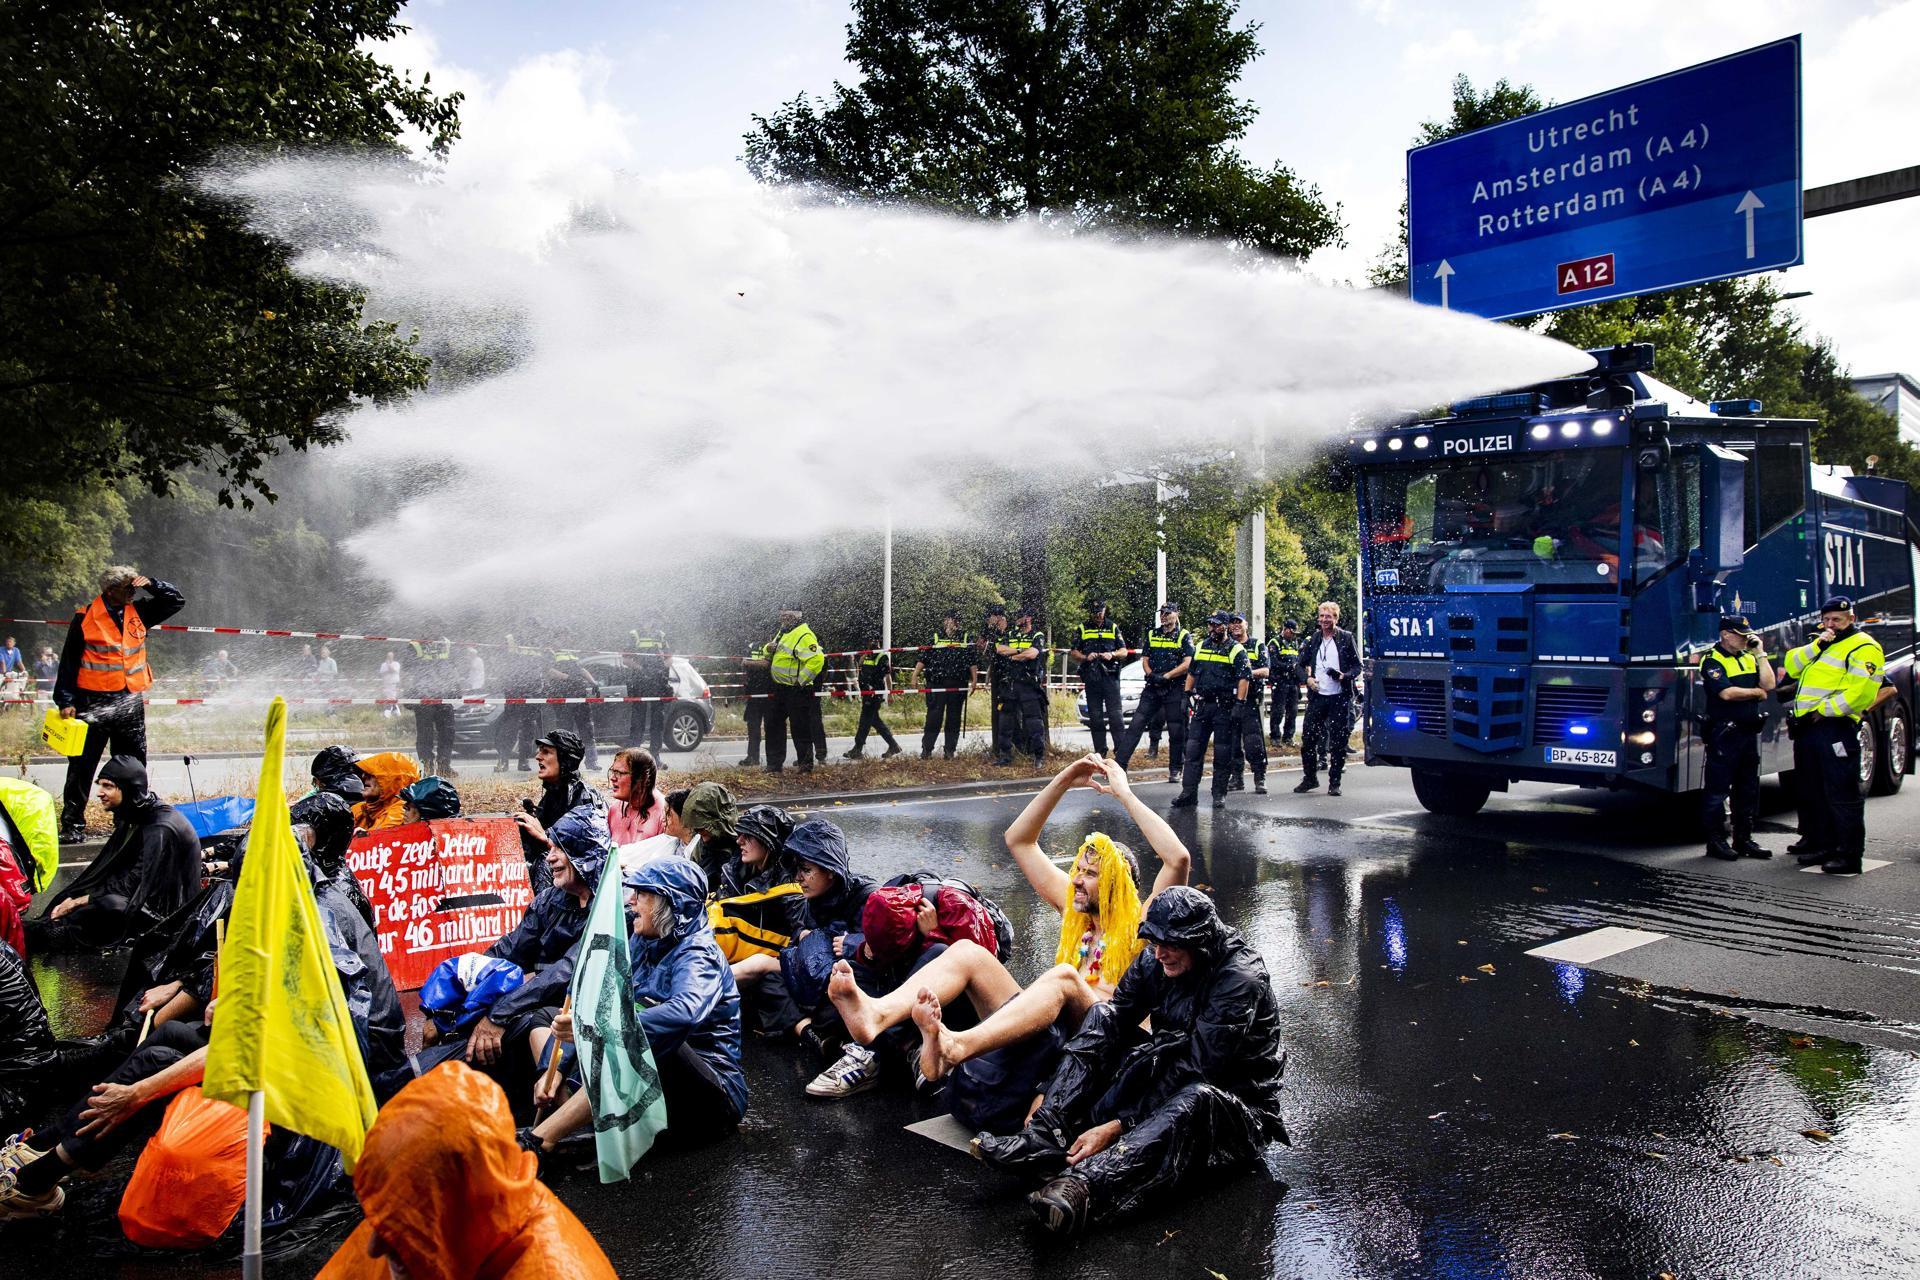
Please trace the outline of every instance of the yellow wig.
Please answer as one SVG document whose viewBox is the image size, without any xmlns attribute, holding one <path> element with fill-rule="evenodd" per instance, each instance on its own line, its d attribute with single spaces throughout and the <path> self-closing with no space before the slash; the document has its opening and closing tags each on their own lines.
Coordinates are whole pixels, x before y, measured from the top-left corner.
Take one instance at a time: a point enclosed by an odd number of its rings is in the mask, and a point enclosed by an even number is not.
<svg viewBox="0 0 1920 1280">
<path fill-rule="evenodd" d="M 1111 839 L 1103 833 L 1096 832 L 1088 836 L 1076 853 L 1075 868 L 1090 850 L 1096 855 L 1098 880 L 1096 898 L 1102 950 L 1101 981 L 1110 985 L 1117 982 L 1145 946 L 1137 934 L 1143 913 L 1139 890 L 1128 862 Z M 1080 941 L 1094 924 L 1094 916 L 1076 909 L 1069 891 L 1055 963 L 1081 965 Z"/>
</svg>

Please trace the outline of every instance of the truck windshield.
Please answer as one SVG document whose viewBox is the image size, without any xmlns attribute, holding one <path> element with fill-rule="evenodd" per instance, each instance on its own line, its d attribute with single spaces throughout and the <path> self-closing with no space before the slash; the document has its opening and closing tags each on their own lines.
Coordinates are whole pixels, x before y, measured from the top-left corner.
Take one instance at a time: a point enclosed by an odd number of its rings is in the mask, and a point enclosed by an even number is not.
<svg viewBox="0 0 1920 1280">
<path fill-rule="evenodd" d="M 1386 467 L 1366 475 L 1365 535 L 1369 549 L 1373 592 L 1430 595 L 1458 585 L 1531 583 L 1561 590 L 1615 593 L 1620 589 L 1622 450 L 1583 449 L 1437 462 L 1427 467 Z"/>
</svg>

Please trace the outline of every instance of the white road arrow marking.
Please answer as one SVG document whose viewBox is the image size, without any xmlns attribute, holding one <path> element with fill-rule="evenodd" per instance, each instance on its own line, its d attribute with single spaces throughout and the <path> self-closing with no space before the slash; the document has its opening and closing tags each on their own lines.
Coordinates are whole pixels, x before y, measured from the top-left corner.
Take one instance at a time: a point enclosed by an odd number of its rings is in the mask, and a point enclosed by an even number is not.
<svg viewBox="0 0 1920 1280">
<path fill-rule="evenodd" d="M 1754 211 L 1764 207 L 1763 203 L 1752 190 L 1748 190 L 1736 208 L 1736 213 L 1745 215 L 1745 257 L 1750 260 L 1756 256 L 1754 221 Z"/>
<path fill-rule="evenodd" d="M 1435 278 L 1439 279 L 1441 287 L 1441 300 L 1440 304 L 1443 309 L 1449 309 L 1449 280 L 1455 273 L 1449 262 L 1443 259 L 1435 271 Z M 1751 258 L 1751 233 L 1750 235 L 1749 255 Z"/>
</svg>

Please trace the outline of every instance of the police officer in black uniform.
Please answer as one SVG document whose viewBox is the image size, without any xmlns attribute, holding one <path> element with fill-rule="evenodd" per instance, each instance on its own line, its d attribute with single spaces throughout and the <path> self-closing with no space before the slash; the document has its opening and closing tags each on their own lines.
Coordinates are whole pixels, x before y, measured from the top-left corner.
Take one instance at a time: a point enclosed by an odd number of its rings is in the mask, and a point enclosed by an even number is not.
<svg viewBox="0 0 1920 1280">
<path fill-rule="evenodd" d="M 1077 641 L 1070 650 L 1070 656 L 1079 664 L 1079 672 L 1085 688 L 1088 716 L 1096 755 L 1108 755 L 1110 741 L 1115 749 L 1120 746 L 1125 728 L 1120 689 L 1119 672 L 1132 659 L 1121 630 L 1110 620 L 1105 601 L 1096 599 L 1089 603 L 1089 618 L 1079 628 Z"/>
<path fill-rule="evenodd" d="M 1159 606 L 1159 627 L 1148 634 L 1144 650 L 1145 684 L 1116 761 L 1126 769 L 1144 733 L 1151 727 L 1164 725 L 1169 747 L 1169 782 L 1180 782 L 1186 736 L 1188 700 L 1185 693 L 1185 680 L 1196 649 L 1191 634 L 1180 626 L 1178 608 L 1169 602 Z"/>
<path fill-rule="evenodd" d="M 770 672 L 772 640 L 760 640 L 753 645 L 743 663 L 743 712 L 747 741 L 747 754 L 739 763 L 739 767 L 760 767 L 763 734 L 774 696 L 774 687 Z"/>
<path fill-rule="evenodd" d="M 1188 729 L 1181 791 L 1171 804 L 1175 809 L 1197 806 L 1197 791 L 1209 736 L 1214 740 L 1212 804 L 1215 809 L 1224 808 L 1233 761 L 1233 738 L 1245 709 L 1251 677 L 1251 666 L 1245 648 L 1228 636 L 1229 614 L 1220 610 L 1208 616 L 1208 636 L 1196 648 L 1185 686 L 1195 699 Z"/>
<path fill-rule="evenodd" d="M 944 727 L 944 757 L 951 759 L 956 753 L 967 698 L 977 679 L 973 638 L 962 629 L 959 611 L 949 609 L 943 617 L 941 630 L 935 633 L 916 664 L 914 674 L 926 687 L 926 715 L 920 758 L 929 759 Z"/>
<path fill-rule="evenodd" d="M 630 688 L 631 695 L 656 700 L 631 703 L 629 742 L 637 744 L 645 738 L 658 770 L 666 770 L 663 747 L 664 731 L 671 713 L 673 692 L 670 675 L 674 657 L 663 633 L 657 626 L 648 623 L 630 633 L 632 651 L 625 661 L 632 674 Z"/>
<path fill-rule="evenodd" d="M 1270 741 L 1276 745 L 1292 745 L 1295 734 L 1300 688 L 1300 654 L 1297 619 L 1283 619 L 1280 636 L 1268 641 L 1269 680 L 1272 686 L 1270 705 Z"/>
<path fill-rule="evenodd" d="M 1758 803 L 1760 760 L 1758 741 L 1764 722 L 1763 704 L 1777 683 L 1776 675 L 1745 615 L 1731 614 L 1721 616 L 1719 642 L 1702 656 L 1699 667 L 1704 704 L 1700 718 L 1706 753 L 1703 813 L 1708 856 L 1732 861 L 1742 857 L 1769 858 L 1773 855 L 1752 838 Z M 1726 809 L 1731 797 L 1732 838 L 1729 842 Z"/>
<path fill-rule="evenodd" d="M 1033 627 L 1033 610 L 1024 606 L 1015 606 L 1013 627 L 989 635 L 996 673 L 995 711 L 997 735 L 994 763 L 1008 765 L 1015 750 L 1026 752 L 1037 762 L 1044 758 L 1047 728 L 1044 665 L 1047 642 L 1044 634 Z"/>
<path fill-rule="evenodd" d="M 882 715 L 889 691 L 892 672 L 891 653 L 882 650 L 863 653 L 857 657 L 857 691 L 861 704 L 853 745 L 844 755 L 847 759 L 863 758 L 865 742 L 870 732 L 876 732 L 887 744 L 883 759 L 900 753 L 902 749 Z"/>
<path fill-rule="evenodd" d="M 507 772 L 510 759 L 517 760 L 519 772 L 530 771 L 534 740 L 539 734 L 540 707 L 517 703 L 503 706 L 494 727 L 494 744 L 497 758 L 495 772 Z M 502 691 L 507 698 L 538 698 L 543 696 L 544 653 L 533 645 L 517 642 L 514 634 L 505 636 L 505 654 Z M 532 639 L 534 625 L 530 622 L 522 632 L 522 638 Z"/>
<path fill-rule="evenodd" d="M 1228 635 L 1247 651 L 1251 676 L 1246 700 L 1241 709 L 1240 721 L 1231 735 L 1234 747 L 1234 762 L 1229 783 L 1229 790 L 1244 790 L 1246 769 L 1251 764 L 1256 794 L 1267 794 L 1265 780 L 1268 763 L 1261 713 L 1262 692 L 1269 672 L 1267 644 L 1249 636 L 1244 615 L 1237 612 L 1230 615 Z"/>
</svg>

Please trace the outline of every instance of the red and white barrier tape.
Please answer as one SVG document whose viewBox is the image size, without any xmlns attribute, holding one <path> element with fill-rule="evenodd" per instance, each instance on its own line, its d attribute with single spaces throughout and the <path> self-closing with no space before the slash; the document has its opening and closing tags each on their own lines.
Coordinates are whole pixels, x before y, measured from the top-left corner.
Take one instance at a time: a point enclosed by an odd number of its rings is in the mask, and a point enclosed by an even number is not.
<svg viewBox="0 0 1920 1280">
<path fill-rule="evenodd" d="M 523 697 L 483 696 L 456 698 L 284 698 L 287 706 L 371 706 L 394 707 L 439 706 L 496 706 L 613 705 L 691 700 L 672 696 L 586 697 Z M 889 691 L 830 689 L 818 691 L 814 696 L 833 699 L 969 692 L 967 687 L 908 687 Z M 218 697 L 152 698 L 142 699 L 149 706 L 259 706 L 268 700 L 263 697 Z M 0 698 L 0 705 L 51 705 L 50 697 Z M 1058 683 L 1045 686 L 1049 691 L 1075 692 L 1083 686 L 1076 683 Z M 720 699 L 724 701 L 760 700 L 775 696 L 768 692 Z"/>
</svg>

